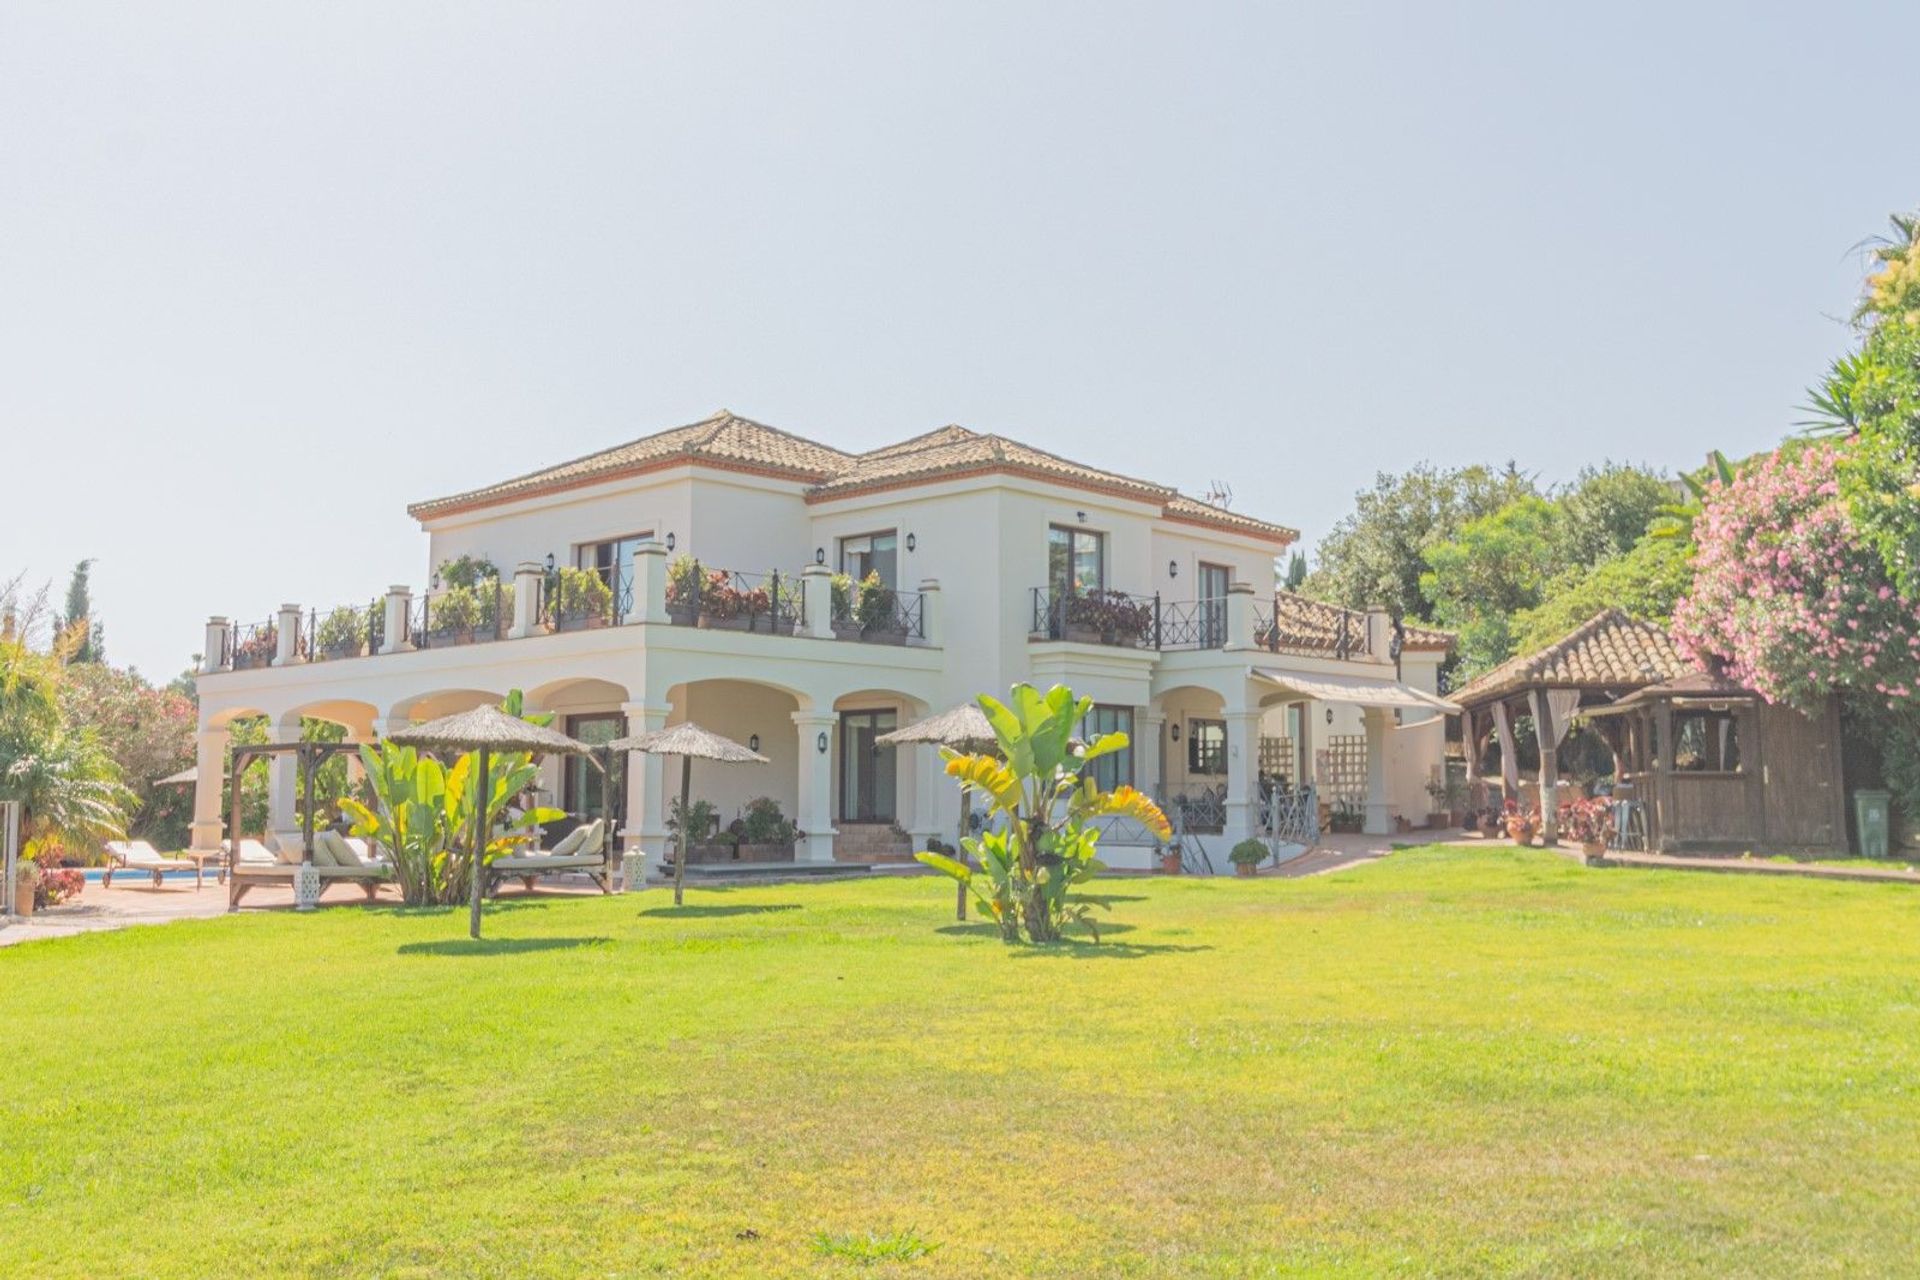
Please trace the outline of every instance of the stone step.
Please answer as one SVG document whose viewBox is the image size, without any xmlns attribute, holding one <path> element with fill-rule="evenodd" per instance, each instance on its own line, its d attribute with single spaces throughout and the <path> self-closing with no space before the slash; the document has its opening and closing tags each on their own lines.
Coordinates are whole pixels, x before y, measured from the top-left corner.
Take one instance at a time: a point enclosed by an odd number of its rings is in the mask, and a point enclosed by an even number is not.
<svg viewBox="0 0 1920 1280">
<path fill-rule="evenodd" d="M 839 863 L 866 865 L 911 865 L 916 862 L 912 852 L 849 850 L 839 847 L 836 842 L 835 861 Z"/>
</svg>

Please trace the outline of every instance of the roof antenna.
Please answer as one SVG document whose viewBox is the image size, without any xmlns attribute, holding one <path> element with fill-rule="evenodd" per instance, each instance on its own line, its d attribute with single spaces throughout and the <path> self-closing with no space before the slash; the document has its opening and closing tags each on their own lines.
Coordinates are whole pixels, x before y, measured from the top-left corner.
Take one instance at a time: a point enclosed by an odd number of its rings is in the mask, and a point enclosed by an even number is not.
<svg viewBox="0 0 1920 1280">
<path fill-rule="evenodd" d="M 1204 501 L 1211 505 L 1225 509 L 1230 506 L 1233 496 L 1232 488 L 1226 483 L 1217 479 L 1210 482 L 1210 487 L 1205 496 Z"/>
</svg>

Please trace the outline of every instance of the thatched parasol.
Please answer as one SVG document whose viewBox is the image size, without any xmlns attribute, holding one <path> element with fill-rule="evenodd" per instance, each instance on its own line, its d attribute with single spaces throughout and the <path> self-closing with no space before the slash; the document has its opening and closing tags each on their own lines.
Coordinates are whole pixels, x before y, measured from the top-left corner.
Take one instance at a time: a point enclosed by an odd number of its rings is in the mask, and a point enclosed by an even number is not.
<svg viewBox="0 0 1920 1280">
<path fill-rule="evenodd" d="M 689 721 L 657 730 L 616 740 L 606 745 L 610 751 L 637 751 L 647 754 L 680 756 L 683 763 L 680 796 L 681 809 L 674 879 L 674 901 L 676 907 L 682 905 L 685 866 L 687 861 L 691 766 L 695 758 L 727 763 L 769 763 L 767 758 L 733 741 Z"/>
<path fill-rule="evenodd" d="M 474 750 L 478 752 L 478 774 L 476 794 L 480 799 L 475 820 L 470 936 L 480 938 L 484 851 L 494 815 L 490 801 L 489 759 L 492 752 L 527 752 L 535 754 L 587 754 L 591 748 L 559 732 L 529 723 L 490 704 L 413 726 L 387 735 L 388 741 L 427 749 Z"/>
<path fill-rule="evenodd" d="M 198 778 L 197 766 L 190 766 L 178 772 L 156 780 L 152 785 L 174 785 L 197 784 Z"/>
<path fill-rule="evenodd" d="M 977 703 L 966 703 L 876 738 L 877 743 L 894 746 L 919 744 L 949 747 L 959 751 L 998 754 L 999 742 L 984 712 Z M 963 790 L 961 804 L 958 839 L 963 842 L 968 834 L 970 805 Z M 956 919 L 966 920 L 967 886 L 960 883 L 957 887 Z M 956 850 L 963 861 L 968 860 L 963 845 L 956 843 Z"/>
</svg>

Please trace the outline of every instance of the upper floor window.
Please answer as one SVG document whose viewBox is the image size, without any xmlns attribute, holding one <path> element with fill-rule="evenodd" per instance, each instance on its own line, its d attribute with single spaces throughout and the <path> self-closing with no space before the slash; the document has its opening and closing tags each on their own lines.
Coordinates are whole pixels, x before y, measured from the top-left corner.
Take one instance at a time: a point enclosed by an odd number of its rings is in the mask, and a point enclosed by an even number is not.
<svg viewBox="0 0 1920 1280">
<path fill-rule="evenodd" d="M 1134 780 L 1132 736 L 1133 732 L 1133 708 L 1126 706 L 1096 704 L 1083 721 L 1082 738 L 1090 743 L 1110 733 L 1126 733 L 1130 739 L 1128 747 L 1096 759 L 1087 766 L 1097 785 L 1108 792 L 1120 785 L 1132 785 Z"/>
<path fill-rule="evenodd" d="M 629 593 L 634 574 L 634 557 L 640 545 L 652 539 L 651 530 L 598 542 L 579 545 L 576 549 L 576 567 L 595 574 L 609 587 L 617 601 L 623 600 Z"/>
<path fill-rule="evenodd" d="M 863 581 L 871 574 L 877 573 L 882 584 L 889 588 L 897 588 L 898 556 L 898 542 L 896 530 L 840 539 L 840 569 L 856 581 Z"/>
<path fill-rule="evenodd" d="M 1064 526 L 1050 526 L 1048 532 L 1049 588 L 1057 596 L 1085 594 L 1105 588 L 1104 535 L 1094 531 Z"/>
</svg>

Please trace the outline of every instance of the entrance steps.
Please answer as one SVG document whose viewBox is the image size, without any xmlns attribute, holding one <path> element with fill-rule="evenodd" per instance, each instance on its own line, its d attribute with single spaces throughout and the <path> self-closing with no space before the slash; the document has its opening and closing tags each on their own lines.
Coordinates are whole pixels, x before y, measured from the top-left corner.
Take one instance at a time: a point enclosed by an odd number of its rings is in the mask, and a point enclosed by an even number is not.
<svg viewBox="0 0 1920 1280">
<path fill-rule="evenodd" d="M 911 837 L 898 831 L 889 823 L 859 823 L 843 822 L 838 825 L 834 845 L 835 862 L 873 865 L 910 863 L 914 861 Z"/>
</svg>

